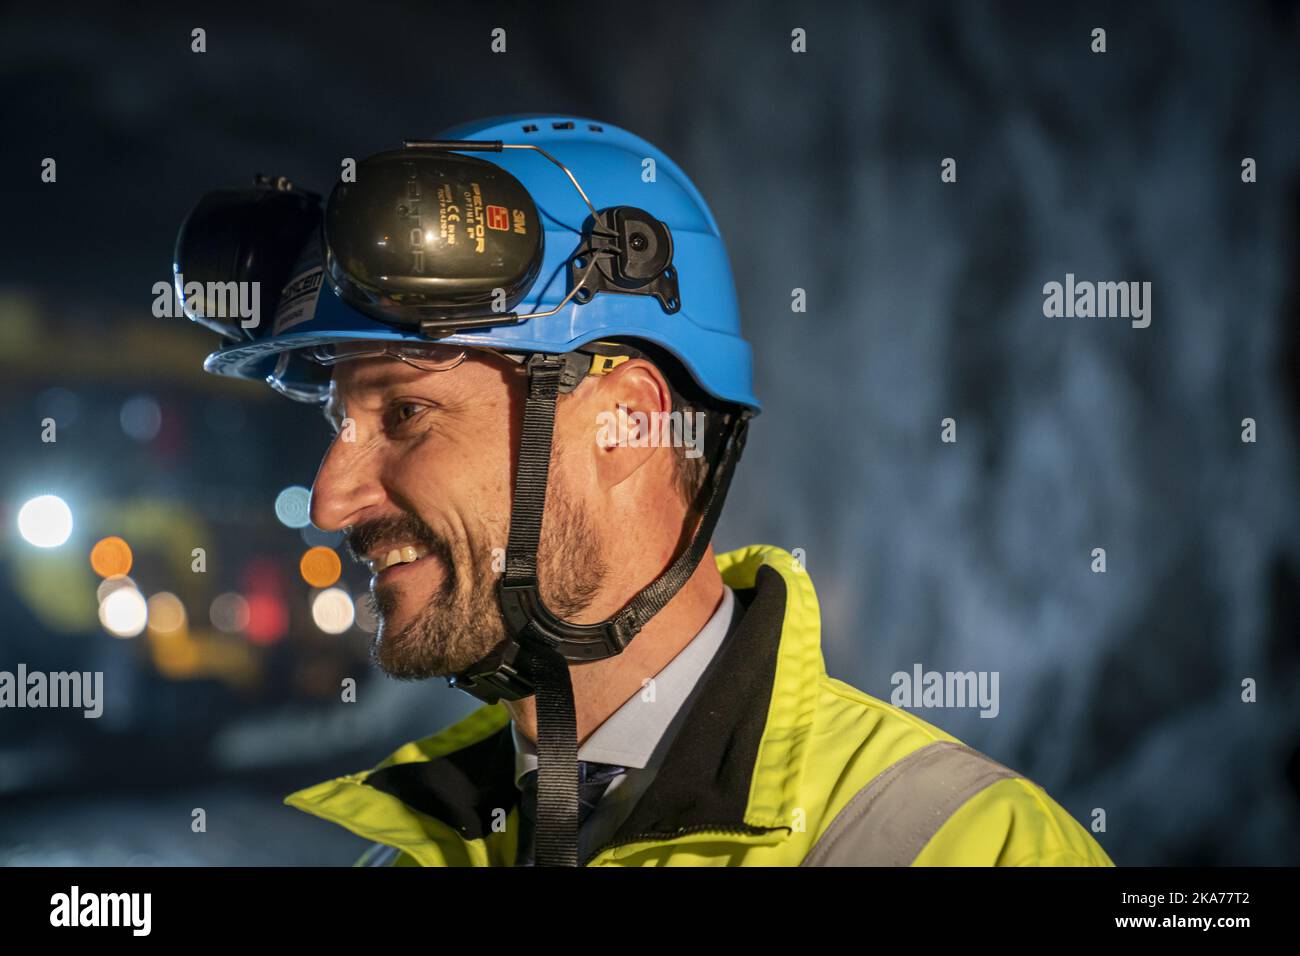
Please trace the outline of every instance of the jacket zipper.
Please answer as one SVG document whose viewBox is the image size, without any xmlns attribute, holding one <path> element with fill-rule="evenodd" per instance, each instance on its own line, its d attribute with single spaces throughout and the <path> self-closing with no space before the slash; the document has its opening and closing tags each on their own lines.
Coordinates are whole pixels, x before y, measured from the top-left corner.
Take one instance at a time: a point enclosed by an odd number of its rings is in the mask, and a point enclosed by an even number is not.
<svg viewBox="0 0 1300 956">
<path fill-rule="evenodd" d="M 608 850 L 640 842 L 665 842 L 688 835 L 704 832 L 716 833 L 722 835 L 761 835 L 778 828 L 763 828 L 745 824 L 740 826 L 730 825 L 697 824 L 681 828 L 671 832 L 660 831 L 634 834 L 605 844 L 584 859 L 582 865 L 584 866 Z"/>
</svg>

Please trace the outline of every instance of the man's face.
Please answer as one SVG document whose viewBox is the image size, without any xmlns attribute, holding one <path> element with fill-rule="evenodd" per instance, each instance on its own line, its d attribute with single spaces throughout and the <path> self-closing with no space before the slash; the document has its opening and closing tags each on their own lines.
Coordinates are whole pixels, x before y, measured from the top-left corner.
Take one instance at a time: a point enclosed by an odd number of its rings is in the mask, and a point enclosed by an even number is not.
<svg viewBox="0 0 1300 956">
<path fill-rule="evenodd" d="M 327 412 L 338 431 L 317 473 L 312 493 L 312 521 L 323 530 L 349 529 L 348 545 L 354 556 L 373 561 L 371 585 L 380 624 L 372 651 L 377 664 L 391 676 L 414 679 L 458 673 L 485 656 L 507 636 L 495 593 L 508 536 L 512 482 L 526 380 L 518 365 L 495 355 L 471 351 L 463 364 L 443 371 L 426 371 L 390 357 L 356 359 L 336 365 Z M 564 429 L 557 426 L 539 558 L 543 598 L 556 613 L 573 620 L 600 590 L 606 572 L 583 493 L 583 454 L 562 452 Z"/>
</svg>

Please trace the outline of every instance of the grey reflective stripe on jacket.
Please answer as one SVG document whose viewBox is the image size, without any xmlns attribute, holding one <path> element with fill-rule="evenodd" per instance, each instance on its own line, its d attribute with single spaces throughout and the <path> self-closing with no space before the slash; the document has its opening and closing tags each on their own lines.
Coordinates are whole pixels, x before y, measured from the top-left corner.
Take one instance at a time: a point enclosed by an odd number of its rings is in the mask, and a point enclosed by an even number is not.
<svg viewBox="0 0 1300 956">
<path fill-rule="evenodd" d="M 937 741 L 908 754 L 874 778 L 847 803 L 805 858 L 800 866 L 908 866 L 948 819 L 969 799 L 996 781 L 1021 775 L 965 745 L 949 741 Z"/>
<path fill-rule="evenodd" d="M 398 848 L 375 842 L 354 865 L 361 867 L 384 867 L 393 866 L 401 852 Z"/>
</svg>

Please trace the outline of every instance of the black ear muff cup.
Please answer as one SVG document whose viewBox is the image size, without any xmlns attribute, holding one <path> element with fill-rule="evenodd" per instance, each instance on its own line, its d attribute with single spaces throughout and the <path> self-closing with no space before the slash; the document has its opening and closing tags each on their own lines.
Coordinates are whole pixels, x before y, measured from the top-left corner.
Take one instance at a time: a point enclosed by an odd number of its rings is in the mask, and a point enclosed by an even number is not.
<svg viewBox="0 0 1300 956">
<path fill-rule="evenodd" d="M 418 328 L 433 320 L 451 320 L 457 317 L 501 315 L 503 319 L 524 297 L 540 271 L 544 250 L 544 233 L 537 208 L 524 185 L 504 168 L 485 160 L 456 153 L 420 148 L 405 148 L 372 156 L 358 164 L 356 181 L 337 183 L 328 201 L 323 229 L 326 280 L 346 303 L 378 320 Z"/>
</svg>

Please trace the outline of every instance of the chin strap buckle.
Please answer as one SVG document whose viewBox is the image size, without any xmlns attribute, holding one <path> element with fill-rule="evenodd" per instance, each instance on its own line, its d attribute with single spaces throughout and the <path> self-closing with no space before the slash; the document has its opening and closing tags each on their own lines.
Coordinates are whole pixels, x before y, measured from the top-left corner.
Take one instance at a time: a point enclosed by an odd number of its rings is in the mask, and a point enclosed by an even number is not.
<svg viewBox="0 0 1300 956">
<path fill-rule="evenodd" d="M 512 701 L 525 699 L 533 695 L 537 689 L 527 674 L 528 654 L 513 640 L 508 638 L 494 652 L 464 671 L 447 678 L 448 686 L 463 691 L 488 704 L 494 704 L 502 700 Z"/>
</svg>

